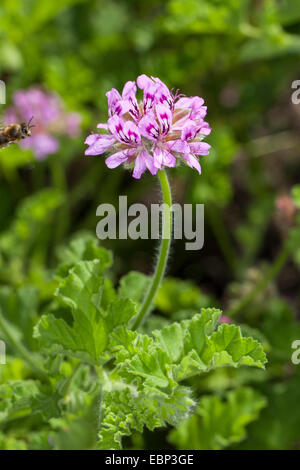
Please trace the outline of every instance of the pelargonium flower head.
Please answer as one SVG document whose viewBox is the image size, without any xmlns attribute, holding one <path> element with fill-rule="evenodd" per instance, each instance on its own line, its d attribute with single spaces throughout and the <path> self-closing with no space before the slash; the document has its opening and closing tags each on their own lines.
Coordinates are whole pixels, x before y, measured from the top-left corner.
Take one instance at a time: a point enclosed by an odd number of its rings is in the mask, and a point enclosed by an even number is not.
<svg viewBox="0 0 300 470">
<path fill-rule="evenodd" d="M 96 126 L 104 132 L 90 134 L 84 142 L 89 146 L 85 153 L 87 155 L 98 155 L 109 153 L 105 161 L 108 168 L 115 168 L 123 163 L 128 168 L 133 167 L 133 177 L 138 179 L 147 168 L 153 176 L 158 170 L 167 167 L 175 167 L 180 161 L 202 173 L 198 157 L 209 153 L 210 145 L 202 140 L 212 131 L 209 125 L 204 119 L 207 111 L 203 98 L 197 97 L 186 97 L 173 92 L 158 78 L 142 75 L 137 78 L 136 82 L 130 81 L 126 83 L 121 94 L 114 88 L 106 93 L 108 101 L 108 123 L 101 123 Z M 139 103 L 136 96 L 137 86 L 143 93 L 143 98 Z"/>
<path fill-rule="evenodd" d="M 59 142 L 56 137 L 58 135 L 65 135 L 72 137 L 79 135 L 80 131 L 81 116 L 77 113 L 70 113 L 66 112 L 62 100 L 59 95 L 53 92 L 47 92 L 36 86 L 34 86 L 26 90 L 20 90 L 14 93 L 13 98 L 13 104 L 5 111 L 4 120 L 6 124 L 17 122 L 28 122 L 32 117 L 34 122 L 34 130 L 31 136 L 20 142 L 20 146 L 25 149 L 32 149 L 37 159 L 45 159 L 47 155 L 55 153 L 59 148 Z"/>
</svg>

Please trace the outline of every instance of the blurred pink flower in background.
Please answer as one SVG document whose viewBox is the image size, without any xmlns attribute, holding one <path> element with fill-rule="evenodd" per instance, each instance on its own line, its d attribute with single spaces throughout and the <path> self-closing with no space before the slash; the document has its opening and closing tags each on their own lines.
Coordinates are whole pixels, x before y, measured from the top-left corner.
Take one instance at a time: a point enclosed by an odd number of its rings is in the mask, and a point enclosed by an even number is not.
<svg viewBox="0 0 300 470">
<path fill-rule="evenodd" d="M 208 143 L 202 141 L 211 131 L 208 123 L 204 121 L 207 109 L 202 98 L 197 96 L 187 97 L 174 93 L 158 78 L 141 75 L 134 81 L 126 82 L 121 95 L 115 88 L 106 93 L 108 101 L 108 120 L 105 124 L 100 123 L 97 127 L 106 133 L 89 134 L 85 142 L 89 147 L 86 151 L 85 155 L 99 155 L 109 151 L 110 155 L 105 161 L 108 168 L 112 169 L 123 163 L 128 166 L 133 165 L 133 177 L 138 179 L 147 168 L 153 176 L 162 167 L 175 167 L 179 160 L 201 173 L 201 167 L 198 159 L 198 155 L 208 155 L 210 147 Z M 137 85 L 143 92 L 143 99 L 139 104 L 136 97 Z"/>
<path fill-rule="evenodd" d="M 33 116 L 33 121 L 34 127 L 32 131 L 32 136 L 27 138 L 20 142 L 20 146 L 24 149 L 31 149 L 38 160 L 44 160 L 48 155 L 55 153 L 59 148 L 59 142 L 55 136 L 62 135 L 70 137 L 77 137 L 80 133 L 80 128 L 81 118 L 79 114 L 74 112 L 69 113 L 65 110 L 63 101 L 59 95 L 53 92 L 47 92 L 36 86 L 34 86 L 26 90 L 19 90 L 14 93 L 13 98 L 13 103 L 6 111 L 4 117 L 5 124 L 28 122 Z"/>
<path fill-rule="evenodd" d="M 225 315 L 221 315 L 219 319 L 219 322 L 222 323 L 227 323 L 227 324 L 231 323 L 231 319 L 227 316 Z"/>
</svg>

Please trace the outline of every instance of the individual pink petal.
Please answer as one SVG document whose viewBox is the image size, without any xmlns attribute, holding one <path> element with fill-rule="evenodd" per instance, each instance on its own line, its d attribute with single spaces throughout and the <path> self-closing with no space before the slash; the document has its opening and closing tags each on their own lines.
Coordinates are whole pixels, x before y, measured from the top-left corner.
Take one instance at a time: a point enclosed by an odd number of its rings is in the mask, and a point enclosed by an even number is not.
<svg viewBox="0 0 300 470">
<path fill-rule="evenodd" d="M 180 139 L 172 141 L 170 141 L 166 142 L 166 148 L 170 151 L 172 151 L 180 153 L 189 153 L 189 146 L 187 142 Z"/>
<path fill-rule="evenodd" d="M 85 155 L 99 155 L 103 153 L 107 150 L 113 145 L 116 140 L 114 136 L 97 134 L 93 134 L 87 138 L 85 143 L 86 143 L 91 146 L 85 151 Z M 91 141 L 91 144 L 87 143 Z M 96 136 L 96 140 L 95 138 L 94 136 Z"/>
<path fill-rule="evenodd" d="M 166 150 L 163 151 L 164 156 L 163 161 L 163 165 L 169 167 L 175 167 L 176 165 L 176 159 L 173 154 L 172 154 Z"/>
<path fill-rule="evenodd" d="M 97 126 L 97 128 L 102 129 L 108 130 L 108 125 L 104 123 L 99 123 Z"/>
<path fill-rule="evenodd" d="M 159 126 L 158 126 L 154 112 L 150 110 L 147 114 L 143 116 L 139 123 L 139 128 L 142 135 L 147 138 L 151 140 L 157 140 L 159 136 L 160 132 Z"/>
<path fill-rule="evenodd" d="M 176 165 L 176 159 L 171 153 L 164 149 L 159 147 L 156 147 L 153 152 L 154 158 L 154 164 L 156 168 L 161 169 L 163 165 L 164 166 L 171 167 L 175 167 Z"/>
<path fill-rule="evenodd" d="M 140 114 L 136 98 L 136 84 L 132 81 L 128 81 L 124 86 L 122 93 L 122 98 L 116 89 L 113 89 L 106 94 L 108 98 L 109 115 L 111 116 L 114 114 L 121 116 L 129 112 L 134 118 L 138 119 Z"/>
<path fill-rule="evenodd" d="M 184 159 L 191 168 L 195 168 L 198 172 L 200 175 L 201 173 L 201 168 L 199 163 L 196 157 L 191 154 L 183 154 L 183 157 Z"/>
<path fill-rule="evenodd" d="M 126 151 L 120 151 L 106 158 L 105 162 L 108 168 L 112 169 L 127 161 L 130 156 L 130 154 Z"/>
<path fill-rule="evenodd" d="M 154 160 L 154 164 L 157 169 L 161 169 L 162 168 L 163 160 L 163 153 L 161 148 L 155 148 L 153 151 Z"/>
<path fill-rule="evenodd" d="M 144 74 L 137 78 L 137 81 L 138 87 L 144 90 L 144 96 L 143 105 L 144 111 L 145 113 L 152 108 L 157 101 L 156 93 L 158 88 L 160 85 L 156 83 Z"/>
<path fill-rule="evenodd" d="M 206 136 L 210 134 L 211 132 L 211 128 L 207 122 L 203 122 L 203 124 L 201 126 L 199 133 L 203 135 L 204 136 Z"/>
<path fill-rule="evenodd" d="M 196 96 L 192 97 L 183 97 L 178 100 L 175 105 L 175 109 L 190 109 L 191 111 L 190 115 L 190 119 L 197 120 L 203 119 L 205 116 L 207 111 L 207 107 L 203 106 L 204 102 L 205 101 L 201 98 Z"/>
<path fill-rule="evenodd" d="M 122 98 L 125 99 L 131 99 L 135 98 L 137 89 L 136 85 L 134 81 L 129 81 L 127 82 L 126 82 L 123 88 L 122 94 Z"/>
<path fill-rule="evenodd" d="M 147 87 L 151 86 L 153 82 L 152 81 L 147 75 L 143 74 L 137 77 L 137 84 L 139 88 L 143 90 Z"/>
<path fill-rule="evenodd" d="M 145 113 L 153 107 L 156 101 L 156 87 L 154 86 L 152 87 L 150 87 L 144 91 L 144 105 L 143 103 L 144 113 Z"/>
<path fill-rule="evenodd" d="M 157 173 L 157 169 L 154 164 L 154 160 L 152 156 L 148 153 L 146 151 L 142 151 L 142 152 L 138 154 L 137 159 L 136 157 L 133 173 L 133 177 L 137 179 L 139 179 L 144 171 L 145 171 L 147 167 L 148 169 L 153 176 Z"/>
<path fill-rule="evenodd" d="M 192 114 L 194 119 L 202 119 L 206 116 L 207 112 L 207 106 L 201 106 L 203 107 L 196 108 L 194 109 Z"/>
<path fill-rule="evenodd" d="M 172 113 L 169 107 L 166 106 L 162 104 L 157 104 L 155 107 L 157 118 L 159 122 L 162 134 L 165 135 L 170 131 L 172 120 Z"/>
<path fill-rule="evenodd" d="M 211 147 L 208 143 L 204 142 L 189 142 L 190 151 L 192 154 L 203 155 L 207 155 L 209 154 L 209 150 Z"/>
<path fill-rule="evenodd" d="M 178 99 L 175 105 L 175 108 L 192 108 L 196 106 L 200 107 L 204 104 L 204 100 L 202 98 L 198 97 L 183 97 Z"/>
<path fill-rule="evenodd" d="M 131 121 L 126 121 L 124 125 L 124 129 L 123 130 L 127 140 L 128 145 L 138 145 L 141 141 L 141 137 L 140 132 L 137 126 Z"/>
<path fill-rule="evenodd" d="M 115 111 L 116 104 L 122 99 L 119 92 L 114 88 L 111 89 L 111 90 L 106 93 L 108 104 L 109 115 L 112 115 Z"/>
<path fill-rule="evenodd" d="M 127 100 L 123 100 L 123 99 L 117 102 L 114 107 L 114 111 L 112 111 L 118 115 L 118 116 L 122 116 L 127 113 L 131 109 L 132 105 L 130 101 L 126 99 Z"/>
<path fill-rule="evenodd" d="M 123 98 L 121 96 L 117 89 L 113 88 L 105 94 L 108 100 L 108 106 L 112 106 L 113 105 L 117 102 Z"/>
<path fill-rule="evenodd" d="M 171 167 L 175 167 L 176 165 L 176 159 L 171 153 L 167 152 L 165 152 L 164 162 L 164 166 Z"/>
<path fill-rule="evenodd" d="M 123 119 L 116 115 L 113 115 L 108 121 L 108 128 L 111 133 L 117 138 L 120 130 L 123 131 L 124 123 Z"/>
<path fill-rule="evenodd" d="M 193 98 L 192 96 L 192 109 L 193 107 L 196 111 L 196 109 L 201 109 L 199 108 L 203 107 L 204 102 L 203 98 L 202 98 L 198 96 L 194 96 Z"/>
<path fill-rule="evenodd" d="M 182 127 L 181 139 L 185 141 L 188 141 L 193 139 L 196 137 L 198 130 L 199 132 L 199 127 L 195 122 L 190 119 L 185 123 L 185 124 L 183 128 Z"/>
<path fill-rule="evenodd" d="M 98 141 L 98 134 L 92 133 L 94 134 L 90 134 L 86 139 L 84 143 L 88 145 L 93 145 L 96 141 L 97 139 Z"/>
<path fill-rule="evenodd" d="M 138 120 L 140 117 L 140 111 L 136 98 L 137 87 L 135 82 L 133 81 L 128 81 L 125 85 L 123 89 L 122 96 L 123 99 L 127 101 L 128 105 L 128 111 L 135 120 Z"/>
<path fill-rule="evenodd" d="M 136 157 L 133 173 L 132 176 L 137 179 L 141 179 L 140 178 L 142 174 L 146 169 L 146 162 L 142 152 Z"/>
<path fill-rule="evenodd" d="M 129 98 L 125 100 L 122 100 L 118 102 L 115 108 L 115 112 L 120 116 L 122 116 L 127 113 L 130 113 L 132 117 L 137 121 L 140 117 L 140 111 L 136 100 L 133 96 L 133 98 Z"/>
<path fill-rule="evenodd" d="M 115 114 L 108 121 L 108 126 L 110 131 L 119 141 L 128 145 L 137 146 L 141 141 L 141 137 L 140 132 L 137 126 L 131 121 L 126 121 L 121 118 Z"/>
<path fill-rule="evenodd" d="M 151 77 L 154 82 L 157 86 L 155 94 L 156 100 L 157 102 L 162 104 L 166 106 L 170 109 L 173 109 L 174 105 L 174 99 L 169 89 L 166 84 L 162 82 L 159 78 L 155 77 Z"/>
<path fill-rule="evenodd" d="M 155 165 L 154 163 L 154 159 L 148 152 L 144 151 L 142 152 L 141 153 L 142 158 L 143 157 L 147 167 L 151 174 L 154 175 L 157 173 L 158 169 Z"/>
</svg>

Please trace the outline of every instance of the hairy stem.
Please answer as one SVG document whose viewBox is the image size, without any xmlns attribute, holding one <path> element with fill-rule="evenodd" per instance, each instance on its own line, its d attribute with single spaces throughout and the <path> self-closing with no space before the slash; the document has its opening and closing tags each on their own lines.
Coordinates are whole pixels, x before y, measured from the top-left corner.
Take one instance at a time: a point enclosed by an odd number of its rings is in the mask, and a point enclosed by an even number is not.
<svg viewBox="0 0 300 470">
<path fill-rule="evenodd" d="M 161 187 L 163 200 L 162 236 L 159 254 L 153 277 L 150 285 L 133 326 L 133 329 L 137 329 L 150 312 L 165 271 L 168 258 L 169 251 L 172 234 L 172 215 L 171 206 L 172 204 L 171 191 L 166 172 L 163 170 L 159 170 L 158 175 Z"/>
</svg>

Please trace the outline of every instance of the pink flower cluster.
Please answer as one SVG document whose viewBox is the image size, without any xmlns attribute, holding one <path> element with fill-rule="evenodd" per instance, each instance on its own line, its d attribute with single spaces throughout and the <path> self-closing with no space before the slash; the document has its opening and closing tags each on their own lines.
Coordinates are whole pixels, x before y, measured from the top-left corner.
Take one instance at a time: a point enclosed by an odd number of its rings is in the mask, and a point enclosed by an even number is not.
<svg viewBox="0 0 300 470">
<path fill-rule="evenodd" d="M 160 79 L 142 75 L 137 78 L 136 83 L 132 81 L 127 82 L 123 88 L 122 95 L 114 88 L 107 93 L 109 118 L 107 124 L 98 124 L 98 129 L 103 129 L 104 133 L 90 134 L 84 142 L 90 147 L 85 151 L 85 155 L 99 155 L 109 151 L 110 155 L 105 161 L 108 168 L 114 168 L 123 163 L 129 166 L 133 165 L 133 177 L 138 179 L 147 168 L 153 176 L 162 167 L 175 167 L 178 160 L 185 161 L 191 168 L 195 168 L 200 174 L 201 170 L 197 155 L 208 155 L 210 147 L 208 143 L 203 142 L 204 137 L 210 134 L 211 128 L 204 120 L 207 109 L 202 98 L 196 96 L 188 97 L 172 93 Z M 137 87 L 143 90 L 143 99 L 139 104 L 136 97 Z"/>
<path fill-rule="evenodd" d="M 76 137 L 80 132 L 80 127 L 81 119 L 79 113 L 69 113 L 65 111 L 63 103 L 60 97 L 56 93 L 46 92 L 35 86 L 25 90 L 20 90 L 14 93 L 13 98 L 13 105 L 8 108 L 5 114 L 4 119 L 5 124 L 27 122 L 33 117 L 32 124 L 34 124 L 34 128 L 32 132 L 32 136 L 27 138 L 20 142 L 21 147 L 25 149 L 32 149 L 37 159 L 43 160 L 49 154 L 56 153 L 59 148 L 59 143 L 54 135 L 66 135 L 70 137 Z"/>
</svg>

